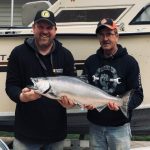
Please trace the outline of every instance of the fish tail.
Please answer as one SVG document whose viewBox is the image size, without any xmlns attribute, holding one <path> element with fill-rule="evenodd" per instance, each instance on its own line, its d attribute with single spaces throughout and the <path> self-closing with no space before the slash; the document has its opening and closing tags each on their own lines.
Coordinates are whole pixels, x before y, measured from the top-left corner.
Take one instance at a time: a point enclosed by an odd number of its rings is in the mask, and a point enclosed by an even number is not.
<svg viewBox="0 0 150 150">
<path fill-rule="evenodd" d="M 129 91 L 121 98 L 122 100 L 122 106 L 120 106 L 120 108 L 122 112 L 125 116 L 126 117 L 128 118 L 129 117 L 128 110 L 128 106 L 132 92 L 132 91 L 133 90 Z"/>
<path fill-rule="evenodd" d="M 102 105 L 104 106 L 100 106 L 96 108 L 98 112 L 100 112 L 108 106 L 106 105 Z"/>
</svg>

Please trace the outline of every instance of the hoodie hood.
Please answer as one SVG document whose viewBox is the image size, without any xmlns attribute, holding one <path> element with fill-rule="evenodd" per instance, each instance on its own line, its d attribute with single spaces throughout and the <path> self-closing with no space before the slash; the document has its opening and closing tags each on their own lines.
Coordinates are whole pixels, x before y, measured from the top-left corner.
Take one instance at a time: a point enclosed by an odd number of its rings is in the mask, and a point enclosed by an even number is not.
<svg viewBox="0 0 150 150">
<path fill-rule="evenodd" d="M 29 38 L 25 39 L 25 42 L 24 43 L 28 46 L 34 51 L 38 51 L 37 47 L 35 43 L 35 39 L 33 38 Z M 54 40 L 55 45 L 54 43 L 55 47 L 54 50 L 51 52 L 53 52 L 57 51 L 61 46 L 62 48 L 62 43 L 61 43 L 55 39 Z"/>
<path fill-rule="evenodd" d="M 127 49 L 122 47 L 121 45 L 117 44 L 118 49 L 116 53 L 112 56 L 107 58 L 104 56 L 103 50 L 100 46 L 100 49 L 98 49 L 96 55 L 97 53 L 98 57 L 100 57 L 102 59 L 116 59 L 128 54 L 127 51 Z"/>
</svg>

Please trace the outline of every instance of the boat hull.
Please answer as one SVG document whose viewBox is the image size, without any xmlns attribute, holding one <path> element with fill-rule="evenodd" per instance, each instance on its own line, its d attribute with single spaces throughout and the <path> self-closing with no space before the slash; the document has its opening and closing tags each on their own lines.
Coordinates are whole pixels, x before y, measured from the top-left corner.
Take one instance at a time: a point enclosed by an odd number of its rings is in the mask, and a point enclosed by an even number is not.
<svg viewBox="0 0 150 150">
<path fill-rule="evenodd" d="M 150 99 L 149 90 L 148 86 L 150 85 L 150 81 L 149 79 L 150 75 L 150 71 L 147 69 L 150 68 L 150 53 L 149 49 L 150 37 L 150 33 L 136 34 L 137 33 L 133 34 L 120 34 L 120 39 L 119 43 L 123 45 L 122 46 L 127 48 L 129 54 L 135 57 L 138 62 L 139 62 L 141 74 L 141 78 L 144 92 L 144 101 L 140 107 L 141 108 L 149 108 L 150 104 L 149 99 Z M 5 92 L 6 68 L 7 69 L 8 58 L 13 48 L 18 45 L 22 43 L 23 43 L 24 39 L 28 37 L 31 37 L 33 35 L 20 35 L 8 36 L 3 35 L 5 36 L 0 36 L 0 43 L 1 47 L 0 56 L 0 84 L 1 98 L 0 113 L 7 113 L 14 112 L 15 108 L 15 104 L 9 99 Z M 97 38 L 96 35 L 91 34 L 87 35 L 87 34 L 82 35 L 80 34 L 69 35 L 61 34 L 57 34 L 57 39 L 61 41 L 63 43 L 64 47 L 68 48 L 72 53 L 76 61 L 77 62 L 81 62 L 80 64 L 80 68 L 78 71 L 78 75 L 80 75 L 82 71 L 83 63 L 84 61 L 89 55 L 94 54 L 99 47 L 99 43 Z"/>
</svg>

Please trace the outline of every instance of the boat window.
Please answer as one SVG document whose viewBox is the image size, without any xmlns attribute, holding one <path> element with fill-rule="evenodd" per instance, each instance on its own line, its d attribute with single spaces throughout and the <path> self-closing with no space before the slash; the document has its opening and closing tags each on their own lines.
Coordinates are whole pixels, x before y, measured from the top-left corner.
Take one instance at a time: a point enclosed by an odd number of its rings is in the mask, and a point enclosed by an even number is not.
<svg viewBox="0 0 150 150">
<path fill-rule="evenodd" d="M 5 27 L 14 26 L 23 26 L 22 21 L 22 6 L 26 3 L 31 2 L 31 0 L 0 0 L 0 27 L 4 27 L 7 26 Z M 45 0 L 43 1 L 48 1 L 52 4 L 53 4 L 58 0 Z M 36 2 L 38 0 L 32 0 L 32 2 Z"/>
<path fill-rule="evenodd" d="M 130 24 L 132 25 L 133 24 L 141 25 L 139 24 L 150 24 L 150 5 L 146 7 L 141 10 L 138 14 L 133 20 L 133 22 L 132 20 Z"/>
<path fill-rule="evenodd" d="M 53 4 L 58 0 L 47 0 L 52 4 Z"/>
<path fill-rule="evenodd" d="M 70 22 L 96 22 L 100 20 L 100 19 L 107 18 L 111 18 L 115 20 L 116 20 L 125 9 L 126 8 L 119 8 L 117 9 L 100 9 L 84 10 L 62 10 L 56 17 L 56 22 L 60 23 L 61 21 L 61 23 Z"/>
</svg>

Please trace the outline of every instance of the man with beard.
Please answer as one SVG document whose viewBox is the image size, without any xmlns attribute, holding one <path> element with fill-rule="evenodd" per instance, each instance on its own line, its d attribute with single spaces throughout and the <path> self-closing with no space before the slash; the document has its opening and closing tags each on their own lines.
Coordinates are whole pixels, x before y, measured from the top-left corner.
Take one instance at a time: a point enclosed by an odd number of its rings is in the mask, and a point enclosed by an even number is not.
<svg viewBox="0 0 150 150">
<path fill-rule="evenodd" d="M 119 45 L 118 42 L 119 37 L 116 23 L 110 18 L 100 20 L 98 24 L 96 31 L 97 36 L 101 46 L 97 51 L 97 53 L 92 55 L 86 60 L 84 73 L 88 78 L 89 83 L 97 87 L 114 96 L 121 96 L 128 92 L 132 90 L 134 92 L 130 96 L 128 107 L 128 111 L 129 117 L 127 118 L 123 115 L 122 111 L 116 103 L 109 102 L 106 108 L 105 106 L 99 113 L 91 104 L 85 107 L 89 109 L 87 117 L 90 122 L 90 146 L 91 150 L 130 150 L 130 137 L 131 139 L 130 122 L 131 118 L 133 109 L 140 105 L 143 100 L 143 92 L 141 84 L 140 73 L 139 67 L 137 61 L 133 57 L 128 54 L 126 49 Z"/>
<path fill-rule="evenodd" d="M 74 105 L 71 101 L 67 100 L 65 97 L 61 99 L 66 103 L 60 102 L 59 104 L 56 100 L 51 100 L 36 93 L 32 90 L 27 87 L 32 84 L 30 78 L 33 77 L 42 77 L 62 75 L 71 76 L 75 76 L 74 67 L 74 59 L 70 51 L 63 47 L 61 43 L 55 39 L 57 27 L 56 26 L 54 15 L 51 11 L 46 10 L 38 11 L 35 17 L 33 26 L 32 26 L 34 37 L 26 39 L 24 43 L 14 48 L 10 55 L 8 65 L 8 69 L 6 83 L 6 92 L 10 99 L 16 103 L 15 120 L 15 137 L 13 145 L 13 150 L 39 150 L 42 148 L 45 150 L 63 150 L 63 141 L 67 134 L 67 122 L 66 109 L 63 107 L 70 107 Z"/>
</svg>

